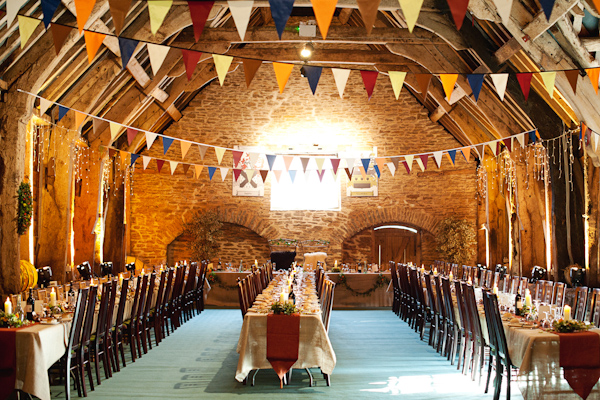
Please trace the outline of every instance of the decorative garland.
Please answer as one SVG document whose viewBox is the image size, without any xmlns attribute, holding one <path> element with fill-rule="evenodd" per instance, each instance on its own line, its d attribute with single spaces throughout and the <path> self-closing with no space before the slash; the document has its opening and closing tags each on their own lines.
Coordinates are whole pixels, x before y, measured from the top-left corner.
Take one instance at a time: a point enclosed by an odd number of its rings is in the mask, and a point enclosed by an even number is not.
<svg viewBox="0 0 600 400">
<path fill-rule="evenodd" d="M 296 239 L 288 239 L 281 238 L 277 239 L 270 239 L 268 243 L 272 246 L 296 246 L 298 242 Z"/>
<path fill-rule="evenodd" d="M 228 285 L 222 282 L 221 281 L 219 277 L 215 272 L 211 272 L 211 273 L 207 275 L 207 280 L 210 285 L 222 288 L 226 290 L 233 290 L 237 289 L 238 285 L 237 284 L 233 285 Z"/>
<path fill-rule="evenodd" d="M 375 283 L 373 287 L 364 292 L 360 292 L 353 289 L 347 284 L 347 279 L 344 273 L 340 273 L 336 286 L 343 286 L 347 290 L 351 292 L 355 296 L 361 296 L 365 297 L 370 296 L 373 292 L 379 288 L 384 287 L 388 285 L 390 281 L 390 279 L 380 273 L 377 278 Z"/>
<path fill-rule="evenodd" d="M 30 184 L 22 181 L 17 192 L 18 196 L 18 204 L 17 227 L 17 234 L 22 235 L 26 233 L 31 224 L 32 213 L 33 209 L 32 202 L 32 194 Z"/>
</svg>

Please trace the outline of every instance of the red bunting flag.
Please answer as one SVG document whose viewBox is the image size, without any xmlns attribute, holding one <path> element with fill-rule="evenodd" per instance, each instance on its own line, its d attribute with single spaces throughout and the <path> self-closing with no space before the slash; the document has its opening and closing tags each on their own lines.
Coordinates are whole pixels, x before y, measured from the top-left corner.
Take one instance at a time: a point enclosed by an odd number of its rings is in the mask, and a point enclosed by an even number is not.
<svg viewBox="0 0 600 400">
<path fill-rule="evenodd" d="M 135 138 L 138 132 L 136 129 L 128 127 L 127 130 L 127 135 L 128 145 L 131 145 Z"/>
<path fill-rule="evenodd" d="M 188 81 L 191 80 L 195 69 L 202 54 L 201 52 L 190 50 L 181 49 L 182 54 L 187 76 Z"/>
<path fill-rule="evenodd" d="M 460 30 L 462 26 L 467 10 L 469 2 L 469 0 L 447 0 L 453 19 L 458 30 Z"/>
<path fill-rule="evenodd" d="M 503 139 L 503 141 L 505 145 L 509 152 L 513 151 L 512 150 L 512 138 L 505 138 L 507 139 Z"/>
<path fill-rule="evenodd" d="M 214 4 L 214 1 L 187 1 L 192 21 L 194 32 L 195 40 L 197 43 L 202 33 L 211 10 Z"/>
<path fill-rule="evenodd" d="M 338 168 L 339 168 L 340 160 L 341 159 L 333 158 L 335 159 L 330 159 L 330 160 L 334 174 L 337 174 Z"/>
<path fill-rule="evenodd" d="M 533 74 L 534 73 L 517 73 L 517 78 L 525 99 L 527 102 L 530 91 L 530 87 Z"/>
<path fill-rule="evenodd" d="M 158 159 L 157 160 L 157 169 L 160 174 L 160 172 L 165 162 L 164 160 Z"/>
<path fill-rule="evenodd" d="M 241 151 L 233 150 L 232 152 L 233 160 L 233 164 L 235 168 L 238 164 L 239 164 L 240 160 L 243 155 L 243 151 Z M 236 179 L 237 181 L 237 178 Z"/>
<path fill-rule="evenodd" d="M 362 70 L 360 71 L 363 82 L 364 85 L 368 95 L 368 96 L 369 101 L 373 93 L 374 86 L 375 86 L 378 74 L 378 71 L 364 71 Z"/>
<path fill-rule="evenodd" d="M 427 165 L 429 157 L 429 155 L 421 155 L 419 156 L 423 165 L 425 171 L 427 169 Z"/>
<path fill-rule="evenodd" d="M 411 170 L 411 169 L 406 161 L 402 161 L 402 163 L 404 166 L 407 172 L 407 174 L 410 174 Z"/>
<path fill-rule="evenodd" d="M 234 179 L 236 182 L 241 174 L 241 169 L 235 168 L 233 170 Z M 236 163 L 233 164 L 236 165 Z"/>
</svg>

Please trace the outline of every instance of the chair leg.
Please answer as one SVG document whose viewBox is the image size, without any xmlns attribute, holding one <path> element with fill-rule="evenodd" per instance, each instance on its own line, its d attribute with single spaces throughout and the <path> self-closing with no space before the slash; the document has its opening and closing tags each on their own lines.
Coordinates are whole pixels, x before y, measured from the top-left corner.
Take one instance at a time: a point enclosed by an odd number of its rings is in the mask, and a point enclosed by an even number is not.
<svg viewBox="0 0 600 400">
<path fill-rule="evenodd" d="M 99 338 L 97 335 L 96 339 L 93 344 L 94 358 L 94 364 L 97 383 L 99 386 L 101 383 L 100 375 L 99 344 Z M 91 359 L 91 353 L 89 353 L 90 357 Z"/>
<path fill-rule="evenodd" d="M 488 363 L 488 368 L 486 382 L 485 389 L 484 393 L 488 393 L 489 386 L 492 368 L 492 365 L 493 357 L 491 353 L 491 351 L 489 356 Z"/>
<path fill-rule="evenodd" d="M 66 400 L 70 400 L 70 376 L 71 358 L 71 354 L 66 354 L 65 357 L 64 367 L 65 375 L 64 381 L 65 383 L 65 396 Z"/>
</svg>

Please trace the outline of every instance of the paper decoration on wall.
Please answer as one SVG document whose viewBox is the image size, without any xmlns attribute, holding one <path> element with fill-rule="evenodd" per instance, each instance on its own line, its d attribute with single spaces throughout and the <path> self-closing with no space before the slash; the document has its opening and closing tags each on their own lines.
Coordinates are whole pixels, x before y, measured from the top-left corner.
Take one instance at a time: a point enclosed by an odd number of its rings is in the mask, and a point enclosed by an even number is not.
<svg viewBox="0 0 600 400">
<path fill-rule="evenodd" d="M 343 99 L 343 95 L 348 78 L 351 71 L 352 70 L 346 69 L 342 69 L 332 68 L 331 70 L 333 74 L 335 83 L 339 93 L 341 99 L 342 97 Z"/>
<path fill-rule="evenodd" d="M 108 0 L 109 4 L 110 11 L 117 36 L 120 35 L 126 16 L 130 8 L 131 0 Z"/>
<path fill-rule="evenodd" d="M 598 93 L 598 88 L 600 72 L 600 68 L 589 68 L 585 70 L 591 82 L 596 93 L 597 95 Z"/>
<path fill-rule="evenodd" d="M 524 96 L 526 102 L 528 98 L 530 91 L 531 80 L 533 75 L 532 73 L 517 73 L 516 76 Z"/>
<path fill-rule="evenodd" d="M 73 29 L 72 27 L 54 24 L 51 24 L 50 27 L 53 39 L 56 54 L 58 55 L 66 39 L 70 33 Z"/>
<path fill-rule="evenodd" d="M 375 172 L 376 172 L 377 177 L 379 178 L 381 177 L 381 173 L 379 167 L 376 165 L 373 166 Z"/>
<path fill-rule="evenodd" d="M 178 163 L 178 162 L 173 161 L 169 161 L 170 167 L 171 175 L 173 175 L 177 167 Z"/>
<path fill-rule="evenodd" d="M 9 29 L 13 22 L 19 11 L 27 1 L 28 0 L 7 0 L 6 5 L 7 29 L 8 27 Z"/>
<path fill-rule="evenodd" d="M 573 91 L 574 94 L 576 94 L 577 81 L 579 76 L 579 70 L 567 70 L 569 71 L 564 71 L 565 74 Z"/>
<path fill-rule="evenodd" d="M 76 17 L 79 34 L 81 34 L 84 28 L 85 24 L 89 18 L 93 10 L 96 0 L 75 0 L 74 3 L 75 3 Z"/>
<path fill-rule="evenodd" d="M 368 170 L 370 163 L 370 158 L 365 158 L 367 159 L 361 159 L 361 162 L 364 169 L 366 171 Z"/>
<path fill-rule="evenodd" d="M 289 64 L 276 62 L 273 62 L 273 66 L 278 84 L 280 92 L 282 94 L 287 83 L 293 69 L 293 64 Z"/>
<path fill-rule="evenodd" d="M 397 71 L 388 71 L 388 73 L 391 83 L 396 100 L 398 100 L 407 72 Z"/>
<path fill-rule="evenodd" d="M 332 167 L 333 172 L 337 175 L 338 167 L 339 169 L 340 159 L 339 159 L 334 158 L 330 160 Z"/>
<path fill-rule="evenodd" d="M 214 54 L 212 55 L 219 81 L 221 86 L 223 86 L 224 81 L 227 74 L 234 57 Z"/>
<path fill-rule="evenodd" d="M 300 159 L 302 166 L 304 174 L 305 173 L 309 162 L 310 160 L 310 158 L 305 157 L 301 157 Z"/>
<path fill-rule="evenodd" d="M 188 171 L 191 165 L 189 164 L 182 164 L 184 175 L 187 175 L 187 171 Z"/>
<path fill-rule="evenodd" d="M 157 159 L 157 170 L 159 174 L 163 166 L 165 161 L 160 159 Z"/>
<path fill-rule="evenodd" d="M 172 0 L 153 0 L 148 2 L 148 9 L 150 20 L 151 31 L 153 35 L 156 35 L 171 7 L 173 2 Z"/>
<path fill-rule="evenodd" d="M 458 77 L 458 74 L 440 74 L 440 79 L 442 83 L 443 89 L 445 93 L 448 100 L 450 100 L 455 85 Z"/>
<path fill-rule="evenodd" d="M 234 180 L 236 181 L 238 180 L 240 175 L 241 175 L 241 169 L 235 168 L 234 167 L 233 172 Z M 234 164 L 235 166 L 235 163 Z"/>
<path fill-rule="evenodd" d="M 555 85 L 556 72 L 550 71 L 548 72 L 543 72 L 539 73 L 540 76 L 549 95 L 552 98 Z"/>
<path fill-rule="evenodd" d="M 281 39 L 284 30 L 287 22 L 293 10 L 294 0 L 269 0 L 269 3 L 272 17 L 274 22 L 280 39 Z"/>
<path fill-rule="evenodd" d="M 378 74 L 378 71 L 366 71 L 362 70 L 360 71 L 364 86 L 367 92 L 369 101 L 371 99 L 376 82 Z"/>
<path fill-rule="evenodd" d="M 100 33 L 88 31 L 84 31 L 84 35 L 89 64 L 91 64 L 106 35 Z"/>
<path fill-rule="evenodd" d="M 503 139 L 503 142 L 506 147 L 510 153 L 511 150 L 512 152 L 512 138 L 505 138 L 507 139 Z"/>
<path fill-rule="evenodd" d="M 45 28 L 47 29 L 52 19 L 55 12 L 60 4 L 61 0 L 41 0 L 41 4 L 43 15 L 43 19 Z"/>
<path fill-rule="evenodd" d="M 307 77 L 310 88 L 314 96 L 322 71 L 322 67 L 304 65 L 305 76 Z"/>
<path fill-rule="evenodd" d="M 451 161 L 452 165 L 455 165 L 456 154 L 456 150 L 449 150 L 447 153 Z"/>
<path fill-rule="evenodd" d="M 260 60 L 249 59 L 246 59 L 242 60 L 243 64 L 246 83 L 247 87 L 249 87 L 251 82 L 253 79 L 257 71 L 260 67 L 262 65 L 262 61 Z"/>
<path fill-rule="evenodd" d="M 41 21 L 39 19 L 31 18 L 19 15 L 18 16 L 18 22 L 20 38 L 21 44 L 20 42 L 21 49 L 23 49 L 31 36 Z"/>
<path fill-rule="evenodd" d="M 555 0 L 539 0 L 541 6 L 548 21 L 550 21 L 551 14 L 554 6 Z"/>
<path fill-rule="evenodd" d="M 462 26 L 467 10 L 469 2 L 469 0 L 447 0 L 453 19 L 458 30 L 460 30 Z"/>
<path fill-rule="evenodd" d="M 221 164 L 224 154 L 226 150 L 225 148 L 217 147 L 214 148 L 218 163 L 219 164 Z"/>
<path fill-rule="evenodd" d="M 260 170 L 259 173 L 260 171 L 260 175 L 262 179 L 263 184 L 266 180 L 266 176 L 267 177 L 269 171 L 267 170 Z"/>
<path fill-rule="evenodd" d="M 200 60 L 202 53 L 200 52 L 189 50 L 181 49 L 182 54 L 187 76 L 188 81 L 191 81 L 193 74 L 199 60 Z"/>
<path fill-rule="evenodd" d="M 128 144 L 130 147 L 134 140 L 137 135 L 138 131 L 135 129 L 128 127 L 127 130 L 127 138 Z"/>
<path fill-rule="evenodd" d="M 122 69 L 125 69 L 139 42 L 140 41 L 129 39 L 119 37 L 118 39 L 120 52 L 121 53 Z"/>
<path fill-rule="evenodd" d="M 502 73 L 500 74 L 493 74 L 489 75 L 491 78 L 494 84 L 497 93 L 501 101 L 503 101 L 507 85 L 509 74 L 507 73 Z"/>
<path fill-rule="evenodd" d="M 232 151 L 233 165 L 236 166 L 239 164 L 239 163 L 244 153 L 243 151 L 235 150 Z"/>
<path fill-rule="evenodd" d="M 357 0 L 357 4 L 362 18 L 366 29 L 367 34 L 370 34 L 377 18 L 378 10 L 379 5 L 381 0 Z"/>
<path fill-rule="evenodd" d="M 467 148 L 465 148 L 461 149 L 461 153 L 463 154 L 463 157 L 467 163 L 470 161 L 471 152 L 471 148 L 469 147 Z"/>
<path fill-rule="evenodd" d="M 510 19 L 510 15 L 512 7 L 513 0 L 493 0 L 496 6 L 497 10 L 498 13 L 501 18 L 503 24 L 506 25 Z"/>
<path fill-rule="evenodd" d="M 522 149 L 524 147 L 525 143 L 525 133 L 521 133 L 523 134 L 518 134 L 516 137 Z"/>
<path fill-rule="evenodd" d="M 253 6 L 253 1 L 228 1 L 228 6 L 232 16 L 241 40 L 244 41 L 245 34 L 246 32 Z"/>
<path fill-rule="evenodd" d="M 475 97 L 475 102 L 477 102 L 483 83 L 485 75 L 483 74 L 468 74 L 467 76 L 467 80 L 470 86 L 473 93 L 474 99 Z"/>
<path fill-rule="evenodd" d="M 192 144 L 191 142 L 185 141 L 180 141 L 180 144 L 182 156 L 182 160 L 184 159 Z"/>
<path fill-rule="evenodd" d="M 353 172 L 353 168 L 346 168 L 344 169 L 345 171 L 349 181 L 353 180 L 352 179 Z"/>
<path fill-rule="evenodd" d="M 423 96 L 423 100 L 424 102 L 427 96 L 428 90 L 428 89 L 432 76 L 431 74 L 414 74 L 420 89 Z"/>
<path fill-rule="evenodd" d="M 147 149 L 149 150 L 157 137 L 157 135 L 156 133 L 146 132 L 145 136 L 146 138 Z"/>
<path fill-rule="evenodd" d="M 275 176 L 277 182 L 279 183 L 282 172 L 281 170 L 273 170 L 272 172 Z"/>
<path fill-rule="evenodd" d="M 329 27 L 335 12 L 336 6 L 338 0 L 311 0 L 311 2 L 316 20 L 323 39 L 326 39 Z"/>
<path fill-rule="evenodd" d="M 156 76 L 166 57 L 168 53 L 170 48 L 166 46 L 157 45 L 157 44 L 148 43 L 147 48 L 152 69 L 153 75 Z"/>
<path fill-rule="evenodd" d="M 211 10 L 214 4 L 214 1 L 187 1 L 193 26 L 195 40 L 197 43 L 202 33 Z"/>
<path fill-rule="evenodd" d="M 109 125 L 111 136 L 111 142 L 112 142 L 117 138 L 119 134 L 121 129 L 121 125 L 118 124 L 113 122 L 110 122 Z"/>
</svg>

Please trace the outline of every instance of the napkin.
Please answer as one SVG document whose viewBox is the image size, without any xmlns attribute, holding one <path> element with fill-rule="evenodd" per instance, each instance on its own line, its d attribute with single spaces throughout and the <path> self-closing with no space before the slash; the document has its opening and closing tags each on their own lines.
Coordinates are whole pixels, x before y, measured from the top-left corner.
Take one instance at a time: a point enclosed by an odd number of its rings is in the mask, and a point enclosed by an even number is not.
<svg viewBox="0 0 600 400">
<path fill-rule="evenodd" d="M 563 369 L 565 378 L 574 391 L 585 400 L 589 395 L 593 387 L 600 378 L 600 335 L 593 332 L 578 332 L 576 333 L 559 333 L 560 341 L 560 365 Z"/>
<path fill-rule="evenodd" d="M 282 379 L 289 370 L 298 359 L 300 318 L 299 314 L 286 315 L 278 314 L 269 314 L 267 317 L 267 359 L 270 363 L 280 379 L 280 387 L 283 387 Z"/>
</svg>

